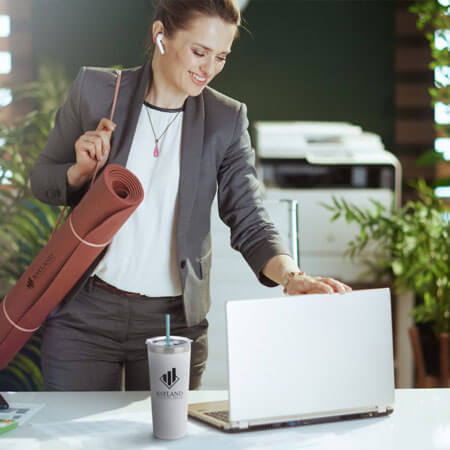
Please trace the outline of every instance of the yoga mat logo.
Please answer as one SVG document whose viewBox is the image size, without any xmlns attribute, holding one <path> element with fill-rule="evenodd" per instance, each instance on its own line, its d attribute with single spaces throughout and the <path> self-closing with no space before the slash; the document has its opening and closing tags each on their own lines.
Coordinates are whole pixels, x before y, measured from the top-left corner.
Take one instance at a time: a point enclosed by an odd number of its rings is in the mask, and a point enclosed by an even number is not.
<svg viewBox="0 0 450 450">
<path fill-rule="evenodd" d="M 176 374 L 176 368 L 172 368 L 172 370 L 165 373 L 160 377 L 161 382 L 169 389 L 170 389 L 179 381 L 179 377 Z"/>
<path fill-rule="evenodd" d="M 28 278 L 26 284 L 27 288 L 31 289 L 35 287 L 35 280 L 41 275 L 42 275 L 45 270 L 49 265 L 51 262 L 55 260 L 55 256 L 52 252 L 41 264 L 33 275 Z"/>
</svg>

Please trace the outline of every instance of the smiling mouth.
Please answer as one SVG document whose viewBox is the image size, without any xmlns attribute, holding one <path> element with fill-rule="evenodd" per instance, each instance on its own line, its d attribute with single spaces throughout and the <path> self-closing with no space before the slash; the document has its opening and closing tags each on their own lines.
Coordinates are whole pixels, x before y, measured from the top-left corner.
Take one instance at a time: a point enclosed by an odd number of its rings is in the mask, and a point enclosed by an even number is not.
<svg viewBox="0 0 450 450">
<path fill-rule="evenodd" d="M 205 85 L 207 81 L 208 80 L 204 77 L 200 77 L 192 72 L 189 72 L 191 76 L 191 77 L 195 84 L 200 85 Z"/>
</svg>

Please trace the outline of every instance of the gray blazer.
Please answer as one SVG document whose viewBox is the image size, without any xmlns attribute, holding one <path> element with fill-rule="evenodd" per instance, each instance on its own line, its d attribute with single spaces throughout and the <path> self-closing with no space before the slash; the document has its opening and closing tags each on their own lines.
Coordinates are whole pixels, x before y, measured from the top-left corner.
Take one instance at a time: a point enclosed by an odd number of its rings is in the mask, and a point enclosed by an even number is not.
<svg viewBox="0 0 450 450">
<path fill-rule="evenodd" d="M 206 86 L 200 95 L 186 99 L 182 132 L 182 150 L 178 208 L 177 245 L 185 314 L 188 326 L 196 325 L 205 318 L 210 306 L 209 276 L 211 261 L 210 216 L 212 203 L 217 190 L 220 217 L 230 227 L 232 247 L 241 253 L 261 283 L 267 286 L 277 286 L 260 272 L 269 259 L 278 254 L 289 254 L 261 203 L 261 195 L 254 165 L 254 153 L 251 146 L 245 105 Z M 89 187 L 89 182 L 77 192 L 71 192 L 68 188 L 66 172 L 75 162 L 74 142 L 88 130 L 95 130 L 101 118 L 110 116 L 117 73 L 114 68 L 82 67 L 70 88 L 66 101 L 57 112 L 54 126 L 49 135 L 47 144 L 34 163 L 31 174 L 31 189 L 36 198 L 45 203 L 75 207 Z M 122 71 L 122 78 L 114 118 L 117 127 L 112 135 L 109 162 L 125 166 L 148 84 L 152 77 L 151 60 L 142 65 Z M 105 248 L 64 301 L 73 297 L 84 284 L 104 254 Z"/>
</svg>

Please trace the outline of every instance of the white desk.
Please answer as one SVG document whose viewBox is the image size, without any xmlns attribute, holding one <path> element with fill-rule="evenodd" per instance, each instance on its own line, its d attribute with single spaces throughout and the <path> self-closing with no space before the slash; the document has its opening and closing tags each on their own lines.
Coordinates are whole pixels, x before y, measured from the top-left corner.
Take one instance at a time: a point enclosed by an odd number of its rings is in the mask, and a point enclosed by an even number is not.
<svg viewBox="0 0 450 450">
<path fill-rule="evenodd" d="M 4 396 L 11 402 L 45 403 L 46 407 L 34 416 L 30 422 L 0 437 L 0 449 L 20 450 L 85 448 L 98 450 L 103 449 L 124 449 L 145 448 L 159 450 L 168 449 L 197 450 L 246 449 L 259 450 L 280 449 L 361 450 L 419 450 L 450 449 L 450 389 L 396 390 L 396 401 L 393 414 L 387 417 L 357 420 L 273 430 L 257 431 L 234 434 L 226 434 L 189 418 L 187 437 L 174 441 L 164 441 L 153 438 L 152 432 L 149 392 L 117 392 L 49 393 L 45 392 L 9 393 Z M 191 391 L 189 402 L 227 399 L 227 391 Z"/>
</svg>

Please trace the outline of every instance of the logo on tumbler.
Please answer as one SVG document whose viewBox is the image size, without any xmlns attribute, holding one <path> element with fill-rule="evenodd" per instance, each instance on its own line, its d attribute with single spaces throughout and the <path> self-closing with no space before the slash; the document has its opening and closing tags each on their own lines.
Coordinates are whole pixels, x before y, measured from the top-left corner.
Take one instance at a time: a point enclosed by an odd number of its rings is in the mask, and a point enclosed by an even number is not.
<svg viewBox="0 0 450 450">
<path fill-rule="evenodd" d="M 160 377 L 161 382 L 169 389 L 170 389 L 176 384 L 179 379 L 179 378 L 176 374 L 176 368 L 171 368 L 173 369 L 164 374 Z"/>
</svg>

